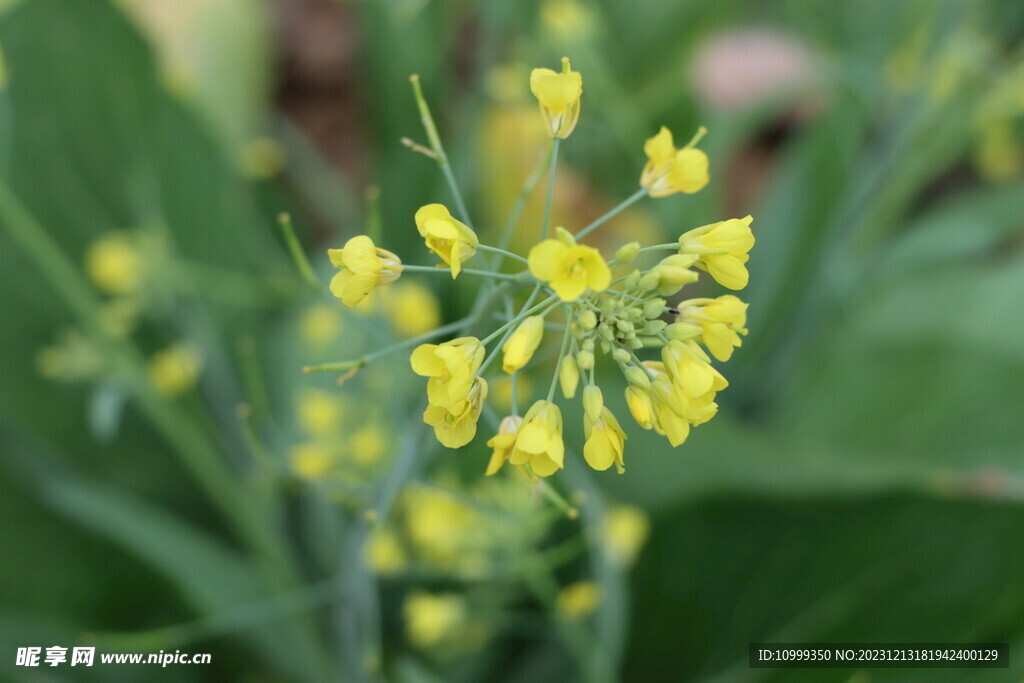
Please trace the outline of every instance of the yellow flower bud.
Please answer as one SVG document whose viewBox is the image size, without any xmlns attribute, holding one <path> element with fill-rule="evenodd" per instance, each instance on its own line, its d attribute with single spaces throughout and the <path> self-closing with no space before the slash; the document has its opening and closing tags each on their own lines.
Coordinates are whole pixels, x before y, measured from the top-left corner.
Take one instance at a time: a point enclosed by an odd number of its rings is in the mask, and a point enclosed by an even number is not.
<svg viewBox="0 0 1024 683">
<path fill-rule="evenodd" d="M 620 247 L 615 254 L 615 262 L 619 264 L 627 264 L 633 261 L 639 252 L 640 248 L 640 243 L 634 241 Z"/>
<path fill-rule="evenodd" d="M 650 392 L 643 388 L 631 384 L 625 391 L 625 396 L 629 410 L 634 420 L 645 430 L 650 430 L 654 424 L 654 409 L 650 395 Z"/>
<path fill-rule="evenodd" d="M 123 294 L 135 291 L 142 281 L 144 264 L 137 248 L 131 244 L 126 237 L 119 235 L 109 235 L 94 242 L 87 251 L 85 267 L 87 276 L 102 291 L 112 294 Z"/>
<path fill-rule="evenodd" d="M 567 356 L 562 361 L 559 374 L 559 382 L 564 397 L 570 399 L 574 397 L 580 380 L 580 374 L 576 359 L 572 356 Z"/>
<path fill-rule="evenodd" d="M 584 350 L 578 353 L 576 357 L 578 366 L 581 370 L 591 370 L 594 366 L 595 358 L 592 351 Z"/>
<path fill-rule="evenodd" d="M 538 101 L 548 134 L 554 138 L 567 138 L 576 126 L 580 111 L 580 102 L 582 91 L 582 79 L 580 73 L 572 71 L 567 57 L 562 59 L 562 73 L 557 73 L 549 69 L 543 68 L 534 69 L 531 74 L 530 83 L 531 91 Z"/>
<path fill-rule="evenodd" d="M 641 388 L 646 389 L 650 387 L 650 380 L 647 374 L 642 368 L 636 366 L 632 366 L 624 369 L 624 375 L 630 384 Z"/>
<path fill-rule="evenodd" d="M 535 315 L 524 319 L 503 345 L 503 368 L 505 372 L 511 374 L 519 370 L 529 362 L 540 343 L 543 335 L 544 321 L 543 317 Z"/>
<path fill-rule="evenodd" d="M 589 385 L 584 388 L 583 397 L 583 404 L 586 416 L 592 420 L 596 420 L 604 406 L 603 399 L 603 395 L 599 387 L 595 385 Z"/>
</svg>

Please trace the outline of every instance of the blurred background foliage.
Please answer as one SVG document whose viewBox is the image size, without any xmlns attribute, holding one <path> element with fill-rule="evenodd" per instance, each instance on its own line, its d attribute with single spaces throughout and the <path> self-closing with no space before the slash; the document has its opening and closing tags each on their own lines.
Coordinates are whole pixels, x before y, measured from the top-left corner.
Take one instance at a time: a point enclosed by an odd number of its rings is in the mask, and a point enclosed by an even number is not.
<svg viewBox="0 0 1024 683">
<path fill-rule="evenodd" d="M 996 0 L 872 2 L 698 0 L 474 2 L 286 0 L 8 0 L 0 4 L 0 251 L 4 296 L 0 420 L 2 450 L 0 632 L 9 667 L 15 646 L 94 643 L 103 651 L 212 651 L 212 667 L 161 670 L 160 680 L 317 680 L 382 676 L 390 680 L 711 680 L 1004 681 L 1024 674 L 1019 656 L 1008 671 L 775 671 L 746 669 L 750 641 L 1010 641 L 1012 653 L 1024 646 L 1024 402 L 1024 218 L 1024 4 Z M 426 575 L 387 577 L 387 551 L 375 574 L 363 568 L 367 507 L 400 520 L 436 508 L 414 496 L 446 494 L 439 527 L 457 533 L 463 498 L 507 520 L 487 522 L 513 561 L 534 555 L 539 536 L 571 539 L 570 524 L 480 478 L 487 456 L 481 444 L 429 457 L 416 409 L 421 388 L 399 355 L 338 389 L 332 378 L 302 376 L 301 365 L 375 347 L 465 315 L 471 293 L 434 278 L 354 315 L 304 289 L 274 228 L 278 211 L 289 210 L 315 263 L 326 276 L 325 249 L 371 227 L 407 262 L 427 263 L 410 217 L 419 205 L 448 198 L 435 166 L 398 142 L 422 137 L 407 78 L 419 73 L 481 233 L 494 234 L 546 147 L 526 85 L 530 67 L 553 64 L 565 53 L 584 77 L 583 114 L 560 162 L 554 220 L 577 229 L 634 191 L 645 139 L 664 124 L 679 132 L 706 125 L 713 183 L 700 195 L 644 203 L 611 222 L 599 240 L 606 250 L 641 234 L 669 240 L 690 227 L 751 212 L 758 241 L 750 260 L 750 334 L 729 367 L 722 413 L 675 452 L 650 434 L 630 429 L 626 474 L 592 477 L 565 472 L 565 491 L 588 490 L 583 522 L 593 549 L 600 500 L 639 505 L 652 519 L 649 542 L 628 577 L 601 559 L 583 560 L 605 596 L 590 628 L 573 629 L 510 592 L 494 547 L 469 569 L 428 557 Z M 464 653 L 424 652 L 403 621 L 402 599 L 424 585 L 440 591 L 467 584 L 502 607 L 482 643 L 463 633 Z M 86 279 L 91 245 L 112 234 L 143 255 L 132 296 L 100 294 Z M 514 249 L 535 241 L 541 205 L 529 202 Z M 80 675 L 97 680 L 140 680 L 133 667 L 97 667 Z M 151 359 L 169 348 L 171 387 L 160 383 Z M 465 559 L 465 532 L 448 550 Z M 130 336 L 109 321 L 128 317 Z"/>
</svg>

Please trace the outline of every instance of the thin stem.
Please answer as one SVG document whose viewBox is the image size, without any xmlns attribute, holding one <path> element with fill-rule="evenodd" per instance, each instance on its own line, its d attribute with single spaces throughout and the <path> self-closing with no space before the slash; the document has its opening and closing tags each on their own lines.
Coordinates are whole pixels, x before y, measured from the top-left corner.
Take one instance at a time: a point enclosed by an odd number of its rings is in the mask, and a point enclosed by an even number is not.
<svg viewBox="0 0 1024 683">
<path fill-rule="evenodd" d="M 518 275 L 512 274 L 508 274 L 472 269 L 460 269 L 460 275 L 465 274 L 503 280 L 514 281 L 518 279 Z M 403 264 L 401 269 L 415 272 L 438 273 L 450 273 L 450 268 L 446 267 L 435 267 Z"/>
<path fill-rule="evenodd" d="M 570 330 L 572 326 L 569 324 L 570 310 L 568 305 L 563 304 L 563 309 L 565 313 L 566 323 L 566 328 L 564 333 L 561 347 L 555 368 L 553 376 L 546 399 L 549 403 L 553 400 L 554 394 L 558 381 L 563 358 L 565 357 L 569 342 L 571 337 Z"/>
<path fill-rule="evenodd" d="M 281 213 L 278 218 L 281 233 L 293 261 L 299 273 L 305 282 L 314 290 L 321 291 L 323 286 L 317 279 L 314 271 L 298 240 L 289 213 Z"/>
<path fill-rule="evenodd" d="M 551 158 L 549 176 L 549 182 L 542 229 L 541 240 L 547 239 L 549 228 L 554 186 L 556 173 L 558 155 L 560 144 L 560 138 L 554 138 L 551 150 Z"/>
<path fill-rule="evenodd" d="M 477 249 L 480 251 L 490 252 L 509 258 L 517 260 L 523 263 L 528 263 L 527 259 L 519 255 L 506 250 L 502 248 L 489 246 L 488 245 L 478 244 Z"/>
<path fill-rule="evenodd" d="M 621 212 L 647 195 L 648 192 L 646 188 L 640 188 L 637 192 L 575 234 L 575 238 L 579 240 Z"/>
<path fill-rule="evenodd" d="M 454 332 L 460 331 L 462 327 L 474 321 L 473 315 L 435 329 L 412 338 L 401 341 L 363 356 L 347 360 L 303 367 L 303 372 L 307 373 L 320 372 L 337 372 L 350 370 L 357 367 L 362 367 L 371 361 L 398 350 Z"/>
<path fill-rule="evenodd" d="M 668 243 L 644 247 L 638 250 L 638 253 L 644 253 L 653 251 L 664 250 L 677 250 L 681 247 L 677 241 L 672 243 Z"/>
<path fill-rule="evenodd" d="M 548 298 L 531 308 L 528 308 L 540 290 L 540 285 L 538 284 L 518 314 L 494 331 L 481 342 L 484 346 L 504 331 L 528 316 L 552 302 L 553 296 Z"/>
</svg>

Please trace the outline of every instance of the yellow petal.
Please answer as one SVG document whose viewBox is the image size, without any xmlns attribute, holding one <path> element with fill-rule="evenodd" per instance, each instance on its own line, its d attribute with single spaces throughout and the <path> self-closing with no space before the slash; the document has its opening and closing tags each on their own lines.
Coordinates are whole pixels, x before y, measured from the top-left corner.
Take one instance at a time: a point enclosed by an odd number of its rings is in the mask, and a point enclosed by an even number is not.
<svg viewBox="0 0 1024 683">
<path fill-rule="evenodd" d="M 727 288 L 734 290 L 741 290 L 747 286 L 749 279 L 749 273 L 741 260 L 733 255 L 708 255 L 703 258 L 708 271 L 717 282 Z"/>
<path fill-rule="evenodd" d="M 376 253 L 376 248 L 371 238 L 365 235 L 360 235 L 350 239 L 344 246 L 342 257 L 345 266 L 356 273 L 365 272 L 371 272 L 375 273 L 381 270 L 382 266 L 381 260 Z"/>
<path fill-rule="evenodd" d="M 557 240 L 545 240 L 534 246 L 529 252 L 528 259 L 530 272 L 535 278 L 548 282 L 557 278 L 563 273 L 562 257 L 569 248 Z"/>
<path fill-rule="evenodd" d="M 426 234 L 425 228 L 428 221 L 445 218 L 450 216 L 449 210 L 442 204 L 435 203 L 422 206 L 416 213 L 414 218 L 419 232 L 422 237 Z"/>
<path fill-rule="evenodd" d="M 676 151 L 673 143 L 673 137 L 670 131 L 667 127 L 662 126 L 657 134 L 646 141 L 644 145 L 644 151 L 647 156 L 656 166 L 670 161 L 673 157 Z"/>
<path fill-rule="evenodd" d="M 413 371 L 418 375 L 428 377 L 437 376 L 441 374 L 445 371 L 446 367 L 443 361 L 438 357 L 436 353 L 438 346 L 434 344 L 422 344 L 415 349 L 410 356 L 410 360 Z"/>
</svg>

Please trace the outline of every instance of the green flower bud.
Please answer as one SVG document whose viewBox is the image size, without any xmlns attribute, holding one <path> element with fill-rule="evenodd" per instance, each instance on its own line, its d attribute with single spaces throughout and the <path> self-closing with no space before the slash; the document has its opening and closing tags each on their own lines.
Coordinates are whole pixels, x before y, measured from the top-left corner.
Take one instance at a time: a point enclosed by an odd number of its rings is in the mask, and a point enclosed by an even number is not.
<svg viewBox="0 0 1024 683">
<path fill-rule="evenodd" d="M 670 325 L 665 329 L 665 334 L 669 339 L 683 341 L 694 339 L 703 332 L 700 326 L 687 323 L 678 322 Z"/>
<path fill-rule="evenodd" d="M 632 357 L 630 353 L 625 349 L 620 347 L 615 349 L 612 353 L 612 357 L 614 361 L 620 364 L 624 364 L 629 363 Z"/>
<path fill-rule="evenodd" d="M 593 330 L 597 324 L 597 317 L 593 310 L 587 309 L 578 316 L 578 324 L 585 330 Z"/>
<path fill-rule="evenodd" d="M 614 333 L 610 325 L 607 322 L 603 322 L 598 325 L 597 330 L 599 335 L 603 338 L 608 341 L 612 341 L 615 337 Z"/>
<path fill-rule="evenodd" d="M 594 367 L 595 359 L 594 355 L 592 351 L 583 350 L 577 353 L 576 357 L 576 361 L 579 369 L 584 370 L 589 370 Z"/>
<path fill-rule="evenodd" d="M 593 422 L 599 418 L 603 407 L 603 395 L 599 387 L 595 385 L 589 385 L 584 388 L 582 401 L 587 418 Z"/>
<path fill-rule="evenodd" d="M 662 320 L 649 320 L 639 332 L 645 335 L 655 335 L 662 331 L 667 327 L 668 323 Z"/>
<path fill-rule="evenodd" d="M 639 291 L 646 292 L 652 291 L 658 288 L 661 282 L 660 275 L 657 271 L 652 270 L 641 277 L 638 287 Z"/>
<path fill-rule="evenodd" d="M 636 288 L 641 278 L 641 273 L 637 270 L 635 270 L 625 278 L 623 282 L 623 289 L 627 290 L 631 289 Z"/>
<path fill-rule="evenodd" d="M 617 321 L 616 326 L 621 332 L 627 333 L 631 333 L 634 331 L 634 327 L 633 323 L 629 320 L 623 320 L 621 319 Z"/>
<path fill-rule="evenodd" d="M 660 318 L 664 311 L 665 307 L 665 300 L 661 298 L 656 298 L 648 302 L 645 306 L 643 312 L 644 316 L 649 319 L 653 319 Z"/>
<path fill-rule="evenodd" d="M 634 260 L 638 253 L 640 248 L 639 242 L 631 242 L 620 247 L 615 254 L 615 261 L 620 264 L 627 264 Z"/>
<path fill-rule="evenodd" d="M 593 338 L 586 338 L 582 343 L 582 350 L 593 352 L 595 347 L 595 343 Z"/>
<path fill-rule="evenodd" d="M 635 366 L 630 366 L 624 370 L 624 374 L 628 382 L 632 385 L 645 389 L 649 389 L 651 385 L 649 377 L 643 368 Z"/>
</svg>

